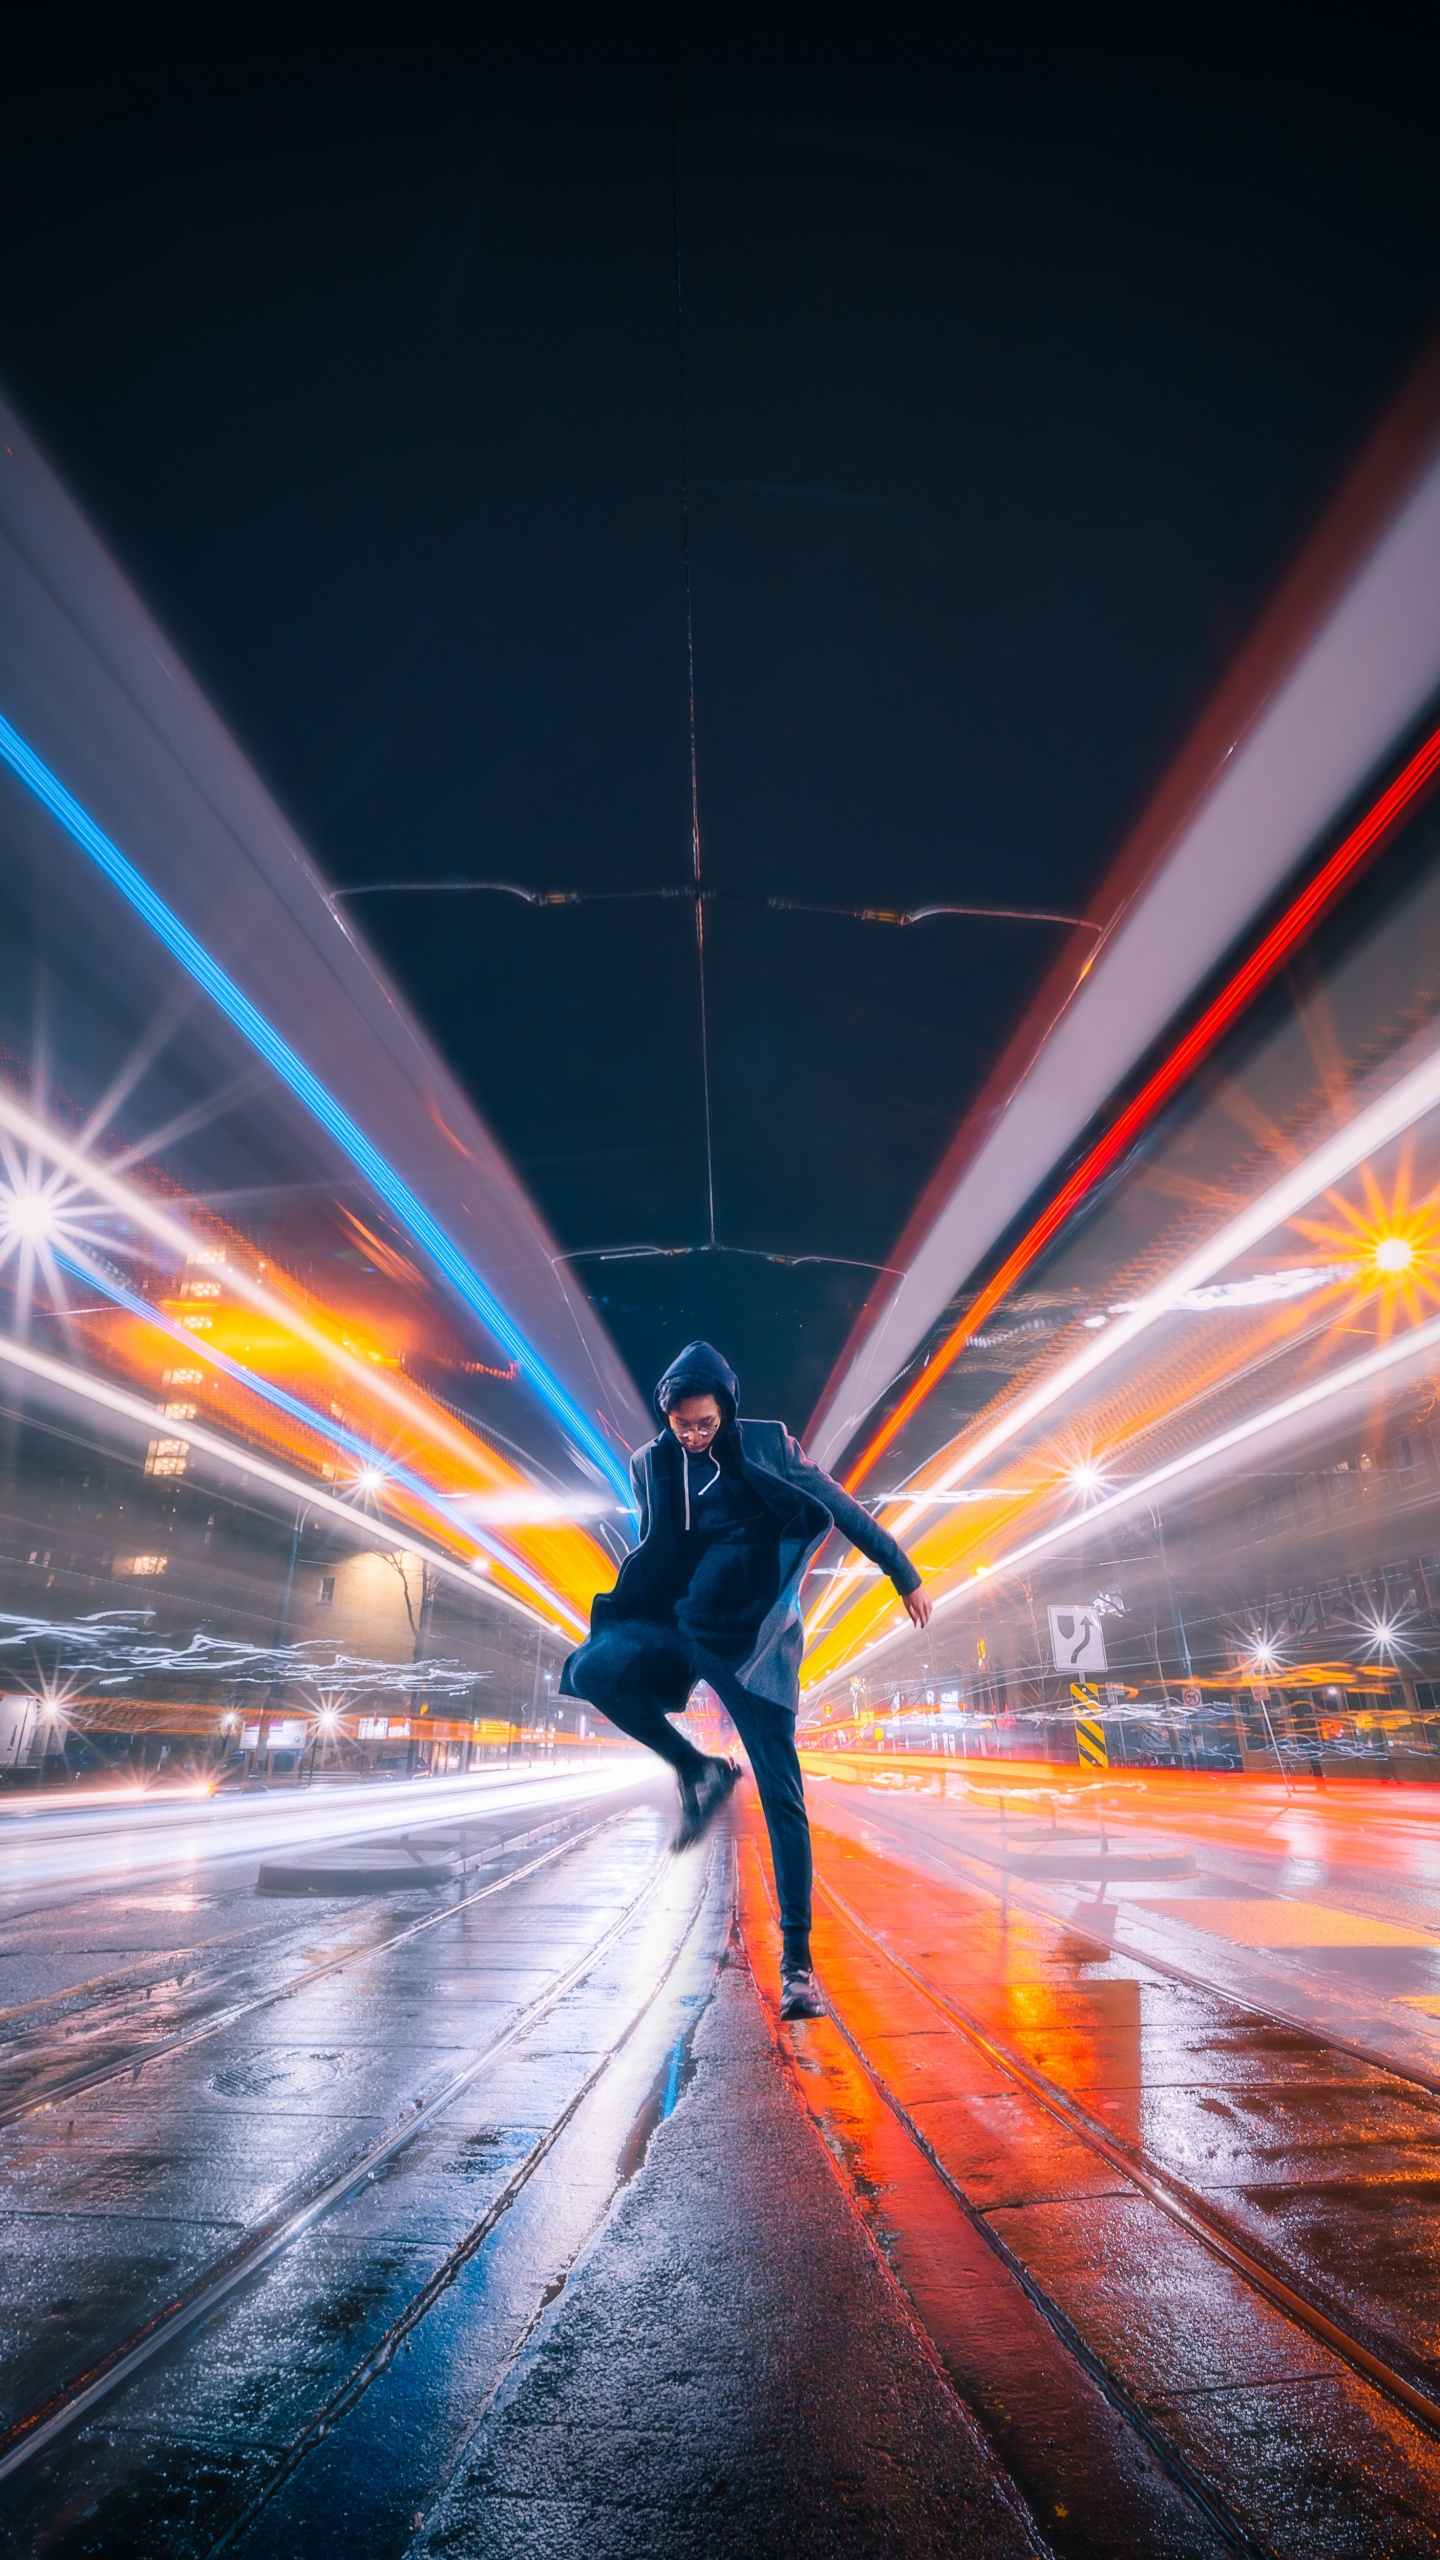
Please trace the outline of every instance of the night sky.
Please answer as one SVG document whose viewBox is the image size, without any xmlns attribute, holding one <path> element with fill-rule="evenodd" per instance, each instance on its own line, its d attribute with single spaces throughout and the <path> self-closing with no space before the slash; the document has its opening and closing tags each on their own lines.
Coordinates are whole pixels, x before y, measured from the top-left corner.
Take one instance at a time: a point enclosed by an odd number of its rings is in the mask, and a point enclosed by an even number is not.
<svg viewBox="0 0 1440 2560">
<path fill-rule="evenodd" d="M 892 9 L 856 36 L 746 37 L 742 16 L 678 12 L 673 53 L 630 23 L 588 42 L 336 38 L 96 39 L 42 32 L 0 110 L 0 378 L 335 884 L 484 878 L 542 890 L 684 890 L 692 871 L 674 188 L 678 168 L 700 817 L 706 912 L 716 1231 L 727 1252 L 583 1261 L 579 1267 L 642 1385 L 693 1332 L 718 1340 L 741 1370 L 748 1406 L 802 1426 L 910 1206 L 1056 948 L 1054 927 L 937 921 L 905 930 L 767 908 L 771 896 L 839 909 L 959 900 L 1079 911 L 1306 531 L 1434 328 L 1440 292 L 1440 178 L 1408 25 L 1369 11 L 1341 35 L 1308 12 L 1167 20 L 1164 36 L 934 37 Z M 498 895 L 364 898 L 352 910 L 517 1165 L 566 1251 L 705 1245 L 709 1231 L 693 907 L 683 895 L 540 909 Z"/>
</svg>

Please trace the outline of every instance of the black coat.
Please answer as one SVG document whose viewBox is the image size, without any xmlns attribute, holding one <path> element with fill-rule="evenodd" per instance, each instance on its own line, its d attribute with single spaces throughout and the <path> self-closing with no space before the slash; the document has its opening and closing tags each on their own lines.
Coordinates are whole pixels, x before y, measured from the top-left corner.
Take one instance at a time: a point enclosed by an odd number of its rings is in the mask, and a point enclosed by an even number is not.
<svg viewBox="0 0 1440 2560">
<path fill-rule="evenodd" d="M 671 1365 L 654 1393 L 659 1414 L 661 1389 L 681 1383 L 690 1394 L 714 1393 L 722 1409 L 729 1454 L 746 1481 L 774 1513 L 779 1527 L 776 1587 L 750 1655 L 733 1670 L 749 1694 L 792 1711 L 797 1708 L 804 1633 L 799 1604 L 800 1585 L 813 1558 L 834 1527 L 889 1576 L 902 1596 L 919 1587 L 921 1577 L 894 1539 L 824 1471 L 807 1460 L 796 1439 L 777 1421 L 739 1420 L 736 1410 L 738 1387 L 734 1374 L 710 1345 L 690 1344 Z M 671 1616 L 682 1522 L 677 1518 L 675 1436 L 663 1421 L 661 1432 L 632 1457 L 631 1472 L 639 1516 L 640 1542 L 624 1561 L 613 1591 L 596 1596 L 591 1612 L 591 1640 L 612 1626 Z M 584 1645 L 564 1664 L 560 1693 L 585 1698 Z"/>
</svg>

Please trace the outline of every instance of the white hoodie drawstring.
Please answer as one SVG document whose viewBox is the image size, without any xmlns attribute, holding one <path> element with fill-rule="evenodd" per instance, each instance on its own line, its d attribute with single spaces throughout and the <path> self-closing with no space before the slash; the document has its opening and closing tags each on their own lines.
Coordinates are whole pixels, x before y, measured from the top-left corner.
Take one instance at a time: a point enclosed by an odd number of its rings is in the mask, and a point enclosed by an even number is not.
<svg viewBox="0 0 1440 2560">
<path fill-rule="evenodd" d="M 682 1448 L 682 1461 L 685 1509 L 684 1524 L 687 1533 L 691 1526 L 690 1490 L 688 1471 L 688 1452 Z M 710 1490 L 719 1479 L 721 1471 L 718 1460 L 712 1460 L 714 1472 L 706 1484 L 697 1489 L 697 1500 Z"/>
</svg>

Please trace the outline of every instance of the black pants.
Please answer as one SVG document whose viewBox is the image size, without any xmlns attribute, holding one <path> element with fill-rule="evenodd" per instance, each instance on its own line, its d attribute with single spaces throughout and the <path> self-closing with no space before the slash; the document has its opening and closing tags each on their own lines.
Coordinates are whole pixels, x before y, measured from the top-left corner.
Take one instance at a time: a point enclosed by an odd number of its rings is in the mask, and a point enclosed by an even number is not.
<svg viewBox="0 0 1440 2560">
<path fill-rule="evenodd" d="M 671 1763 L 683 1783 L 705 1766 L 705 1758 L 667 1719 L 683 1709 L 695 1684 L 703 1678 L 713 1687 L 734 1722 L 751 1763 L 771 1843 L 786 1964 L 808 1966 L 812 1875 L 811 1843 L 792 1711 L 752 1697 L 725 1667 L 706 1658 L 673 1626 L 635 1622 L 603 1631 L 588 1642 L 579 1676 L 585 1697 L 612 1723 Z"/>
</svg>

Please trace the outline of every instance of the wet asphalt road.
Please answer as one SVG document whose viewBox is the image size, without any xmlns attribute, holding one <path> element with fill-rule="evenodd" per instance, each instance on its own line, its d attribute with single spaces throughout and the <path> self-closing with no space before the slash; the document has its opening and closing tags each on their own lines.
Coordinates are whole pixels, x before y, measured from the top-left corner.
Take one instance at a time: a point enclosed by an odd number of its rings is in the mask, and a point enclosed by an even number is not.
<svg viewBox="0 0 1440 2560">
<path fill-rule="evenodd" d="M 438 2509 L 414 2539 L 408 2560 L 495 2560 L 522 2553 L 537 2560 L 759 2560 L 759 2555 L 913 2555 L 913 2560 L 997 2560 L 1043 2548 L 975 2422 L 938 2377 L 929 2348 L 850 2211 L 845 2192 L 793 2108 L 747 1968 L 727 1963 L 696 2037 L 694 2082 L 549 2323 L 474 2436 Z"/>
<path fill-rule="evenodd" d="M 0 2320 L 0 2531 L 6 2551 L 195 2560 L 336 2554 L 869 2554 L 1428 2553 L 1440 2504 L 1440 2098 L 1414 2053 L 1434 2058 L 1426 1897 L 1434 1857 L 1424 1801 L 1316 1809 L 1247 1794 L 1110 1803 L 1105 1837 L 1137 1874 L 1055 1873 L 1096 1850 L 1092 1803 L 1027 1801 L 987 1802 L 824 1781 L 813 1789 L 822 1890 L 816 1946 L 832 2017 L 781 2029 L 763 1838 L 750 1806 L 702 1852 L 669 1856 L 670 1801 L 636 1762 L 608 1792 L 536 1780 L 463 1803 L 405 1790 L 397 1824 L 364 1807 L 365 1855 L 438 1859 L 454 1871 L 443 1887 L 299 1901 L 256 1895 L 257 1867 L 298 1813 L 261 1803 L 204 1838 L 203 1810 L 116 1822 L 87 1891 L 72 1818 L 0 1898 Z"/>
<path fill-rule="evenodd" d="M 991 2247 L 1094 2358 L 1103 2381 L 1230 2532 L 1259 2550 L 1399 2553 L 1434 2549 L 1440 2413 L 1440 2083 L 1410 2058 L 1418 2040 L 1408 2005 L 1387 2017 L 1380 1987 L 1411 2001 L 1415 1960 L 1435 1961 L 1416 1917 L 1435 1855 L 1425 1802 L 1306 1806 L 1241 1790 L 1075 1791 L 1059 1805 L 1015 1787 L 1004 1810 L 971 1794 L 895 1787 L 820 1782 L 813 1790 L 822 1891 L 819 1954 L 836 2018 L 866 2058 L 859 2090 L 848 2048 L 817 2114 L 852 2151 L 860 2193 L 875 2185 L 876 2120 L 903 2117 Z M 1405 1969 L 1357 1983 L 1353 1954 L 1394 1956 L 1387 1936 L 1404 1944 Z M 951 2358 L 972 2397 L 986 2390 L 960 2337 Z M 1119 1883 L 1094 1874 L 1100 1812 Z M 1145 1859 L 1186 1874 L 1145 1875 Z M 1433 2414 L 1417 2426 L 1409 2391 Z"/>
</svg>

